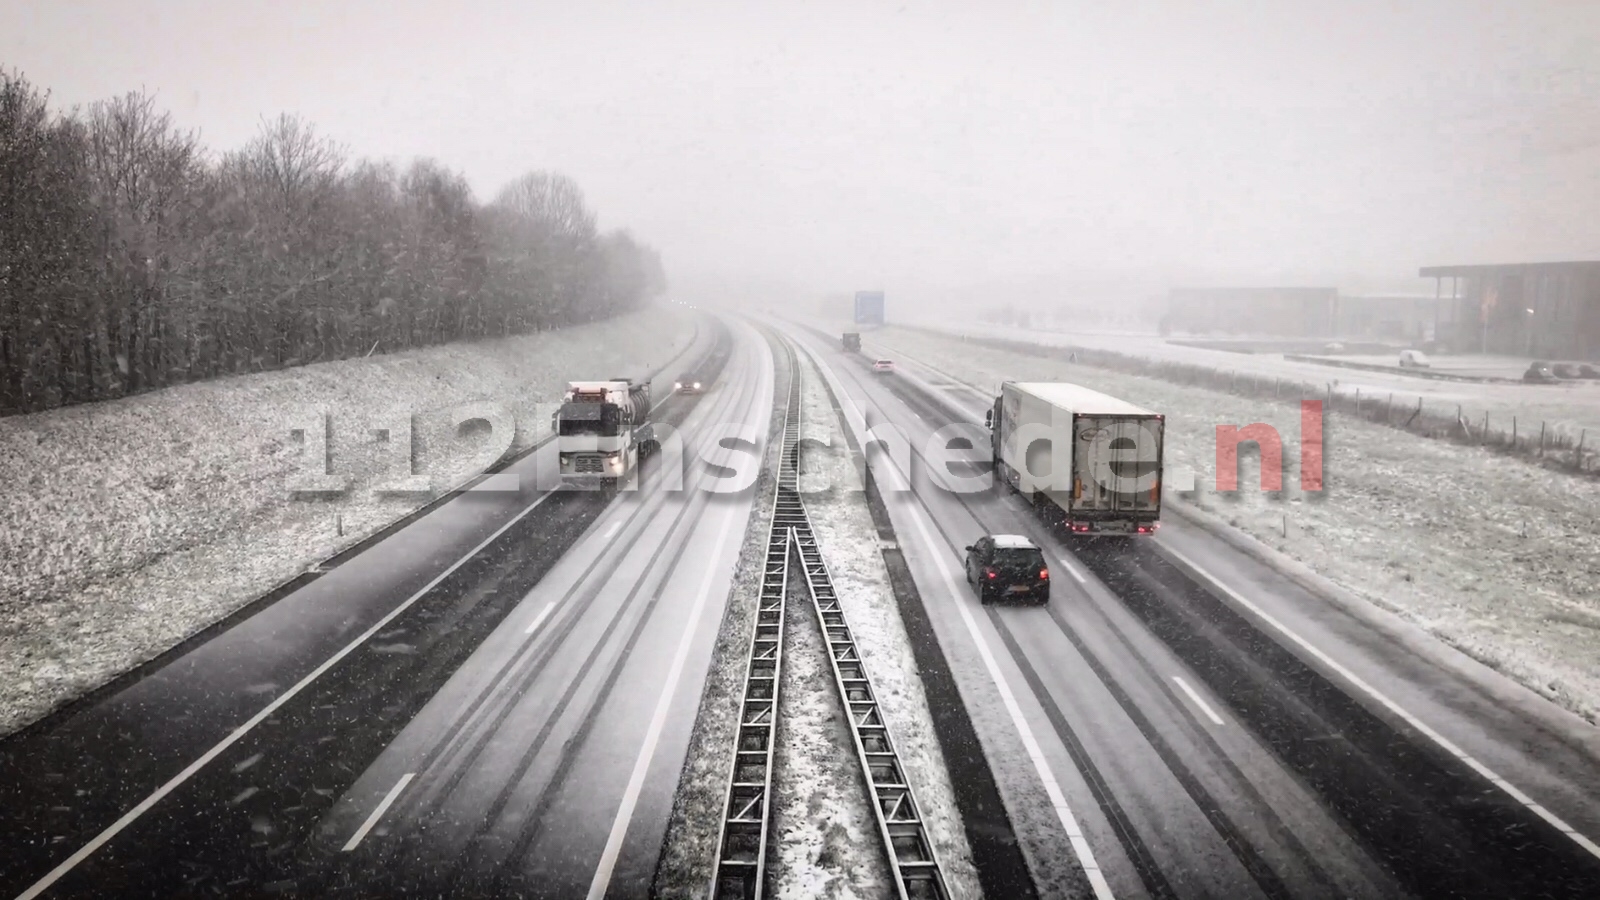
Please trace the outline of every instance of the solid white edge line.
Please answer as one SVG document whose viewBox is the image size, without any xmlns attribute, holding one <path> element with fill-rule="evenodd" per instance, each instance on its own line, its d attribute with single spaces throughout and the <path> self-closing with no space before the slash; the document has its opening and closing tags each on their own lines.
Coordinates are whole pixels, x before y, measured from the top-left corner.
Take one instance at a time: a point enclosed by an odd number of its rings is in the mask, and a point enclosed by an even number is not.
<svg viewBox="0 0 1600 900">
<path fill-rule="evenodd" d="M 1086 577 L 1077 570 L 1076 566 L 1063 560 L 1062 564 L 1073 578 L 1077 580 L 1080 584 L 1088 584 Z"/>
<path fill-rule="evenodd" d="M 461 566 L 472 559 L 492 542 L 552 496 L 553 492 L 541 496 L 435 578 L 235 730 L 228 736 L 151 794 L 18 896 L 16 900 L 33 900 L 86 859 L 265 720 L 305 688 L 382 629 Z"/>
<path fill-rule="evenodd" d="M 643 743 L 587 895 L 588 900 L 601 900 L 606 893 L 640 794 L 681 678 L 683 670 L 705 607 L 711 582 L 718 572 L 714 567 L 708 567 L 675 654 Z M 719 551 L 726 542 L 735 516 L 730 513 L 725 515 L 715 543 Z"/>
<path fill-rule="evenodd" d="M 415 773 L 407 773 L 401 777 L 394 787 L 387 794 L 342 849 L 341 852 L 350 852 L 358 846 L 380 819 L 411 780 L 415 777 Z"/>
<path fill-rule="evenodd" d="M 935 551 L 930 556 L 945 580 L 957 608 L 1016 729 L 1068 837 L 1075 853 L 1099 900 L 1113 900 L 1113 894 L 1075 817 L 1007 681 L 960 592 L 954 589 L 956 582 L 942 555 Z M 920 510 L 908 506 L 907 511 L 929 549 L 939 546 L 925 522 Z"/>
<path fill-rule="evenodd" d="M 1172 556 L 1310 654 L 1450 754 L 1466 764 L 1513 799 L 1543 819 L 1595 857 L 1600 858 L 1600 845 L 1533 800 L 1525 793 L 1477 760 L 1347 668 L 1316 647 L 1264 610 L 1232 589 L 1184 554 L 1166 544 L 1162 550 Z"/>
<path fill-rule="evenodd" d="M 1222 726 L 1224 722 L 1195 690 L 1180 676 L 1172 676 L 1172 679 L 1189 698 L 1215 725 Z"/>
</svg>

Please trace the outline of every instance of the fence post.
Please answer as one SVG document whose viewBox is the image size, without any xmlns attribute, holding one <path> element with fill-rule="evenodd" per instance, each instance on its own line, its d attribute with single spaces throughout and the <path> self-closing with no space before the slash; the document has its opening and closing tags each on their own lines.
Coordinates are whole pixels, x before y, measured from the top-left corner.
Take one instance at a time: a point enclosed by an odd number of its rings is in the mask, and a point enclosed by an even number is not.
<svg viewBox="0 0 1600 900">
<path fill-rule="evenodd" d="M 1390 424 L 1393 417 L 1392 413 L 1394 396 L 1392 392 L 1389 395 L 1384 408 L 1384 424 Z"/>
<path fill-rule="evenodd" d="M 1539 441 L 1538 454 L 1541 458 L 1545 455 L 1546 441 L 1546 422 L 1541 421 Z"/>
<path fill-rule="evenodd" d="M 1361 392 L 1358 387 L 1355 392 L 1355 413 L 1360 416 L 1361 410 Z"/>
<path fill-rule="evenodd" d="M 1484 416 L 1484 422 L 1481 434 L 1480 435 L 1480 446 L 1486 442 L 1489 426 L 1489 413 L 1486 409 Z"/>
<path fill-rule="evenodd" d="M 1423 406 L 1423 399 L 1419 396 L 1416 410 L 1406 422 L 1405 427 L 1409 429 L 1410 426 L 1421 413 Z"/>
<path fill-rule="evenodd" d="M 1517 417 L 1513 414 L 1512 419 L 1513 428 L 1511 438 L 1511 446 L 1514 451 L 1517 448 L 1518 440 L 1518 430 Z"/>
<path fill-rule="evenodd" d="M 1582 429 L 1580 433 L 1580 439 L 1575 450 L 1574 457 L 1574 462 L 1575 466 L 1579 471 L 1583 471 L 1583 448 L 1586 436 L 1586 429 Z"/>
</svg>

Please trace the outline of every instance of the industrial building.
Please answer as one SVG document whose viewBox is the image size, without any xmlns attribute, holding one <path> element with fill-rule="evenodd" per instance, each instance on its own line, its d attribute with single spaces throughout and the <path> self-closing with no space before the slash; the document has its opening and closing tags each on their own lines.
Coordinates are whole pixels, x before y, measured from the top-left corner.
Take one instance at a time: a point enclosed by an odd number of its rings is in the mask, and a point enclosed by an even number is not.
<svg viewBox="0 0 1600 900">
<path fill-rule="evenodd" d="M 1434 332 L 1442 347 L 1452 352 L 1492 353 L 1566 360 L 1600 360 L 1600 261 L 1438 266 L 1421 268 L 1420 276 L 1435 279 L 1436 312 Z"/>
</svg>

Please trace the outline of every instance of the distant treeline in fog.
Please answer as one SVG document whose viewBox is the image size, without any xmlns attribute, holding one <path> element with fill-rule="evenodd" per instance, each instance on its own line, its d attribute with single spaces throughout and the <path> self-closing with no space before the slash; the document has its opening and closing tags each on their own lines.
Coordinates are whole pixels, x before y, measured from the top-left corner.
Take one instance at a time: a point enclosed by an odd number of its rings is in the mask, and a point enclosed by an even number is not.
<svg viewBox="0 0 1600 900">
<path fill-rule="evenodd" d="M 51 110 L 48 95 L 19 74 L 0 70 L 0 416 L 117 397 L 172 384 L 456 341 L 518 334 L 617 315 L 666 290 L 659 254 L 620 231 L 601 234 L 577 184 L 561 175 L 535 171 L 509 184 L 487 205 L 478 204 L 462 175 L 428 159 L 400 169 L 388 163 L 354 160 L 305 122 L 288 115 L 264 122 L 258 137 L 240 150 L 213 155 L 144 94 L 134 93 L 67 112 Z"/>
</svg>

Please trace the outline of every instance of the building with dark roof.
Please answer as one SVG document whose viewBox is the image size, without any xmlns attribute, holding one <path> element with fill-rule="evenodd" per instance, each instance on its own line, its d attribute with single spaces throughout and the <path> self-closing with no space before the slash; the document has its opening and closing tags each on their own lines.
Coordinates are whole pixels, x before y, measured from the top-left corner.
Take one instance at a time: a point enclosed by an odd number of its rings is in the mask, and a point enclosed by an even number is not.
<svg viewBox="0 0 1600 900">
<path fill-rule="evenodd" d="M 1434 329 L 1437 341 L 1453 352 L 1500 353 L 1549 359 L 1600 360 L 1600 261 L 1564 262 L 1439 266 L 1421 268 L 1420 277 L 1435 278 L 1435 295 L 1439 298 Z"/>
</svg>

